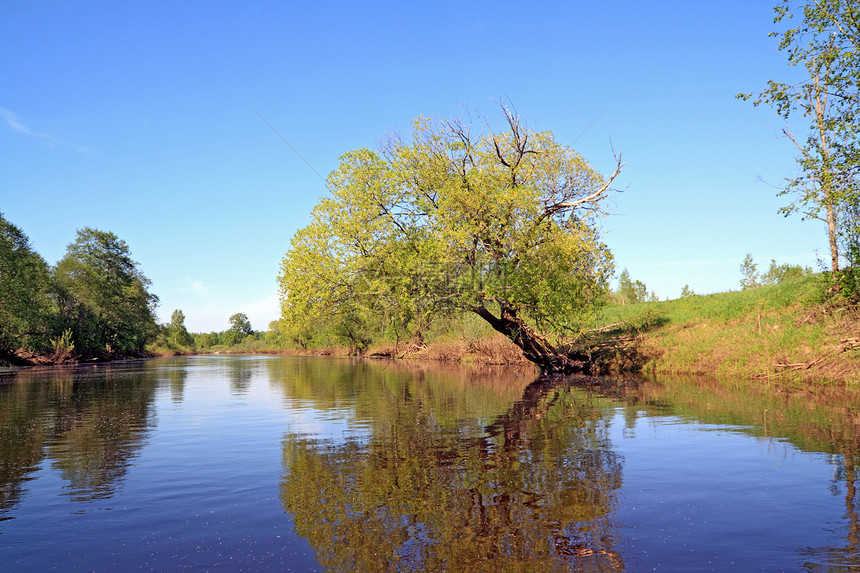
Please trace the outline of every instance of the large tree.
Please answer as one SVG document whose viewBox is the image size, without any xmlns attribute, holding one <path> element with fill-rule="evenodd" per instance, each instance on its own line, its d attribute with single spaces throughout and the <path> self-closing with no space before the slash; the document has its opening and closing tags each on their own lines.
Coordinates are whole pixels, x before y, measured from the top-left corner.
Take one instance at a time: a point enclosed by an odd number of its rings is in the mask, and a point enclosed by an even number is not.
<svg viewBox="0 0 860 573">
<path fill-rule="evenodd" d="M 229 317 L 230 328 L 224 334 L 224 341 L 228 344 L 237 344 L 245 339 L 246 337 L 254 334 L 251 324 L 246 314 L 242 313 L 235 313 Z"/>
<path fill-rule="evenodd" d="M 786 52 L 789 64 L 801 71 L 798 81 L 791 83 L 769 81 L 767 87 L 754 101 L 755 106 L 764 103 L 772 106 L 785 118 L 800 116 L 807 122 L 804 132 L 798 133 L 787 127 L 783 131 L 798 149 L 799 175 L 788 180 L 782 192 L 793 197 L 792 202 L 781 210 L 785 214 L 799 212 L 806 218 L 818 219 L 826 223 L 832 270 L 838 272 L 840 265 L 840 243 L 856 235 L 858 197 L 856 182 L 858 170 L 858 120 L 860 116 L 860 101 L 858 94 L 860 79 L 860 5 L 856 0 L 808 0 L 801 4 L 793 0 L 782 0 L 775 8 L 777 24 L 796 24 L 772 35 L 779 38 L 779 49 Z M 752 94 L 740 94 L 741 99 L 749 99 Z"/>
<path fill-rule="evenodd" d="M 138 263 L 132 260 L 127 244 L 112 233 L 88 228 L 77 231 L 77 239 L 68 245 L 65 257 L 56 265 L 55 274 L 64 326 L 72 331 L 76 349 L 89 353 L 116 355 L 136 354 L 144 350 L 145 344 L 153 338 L 156 332 L 154 310 L 159 298 L 149 292 L 150 280 L 138 269 Z"/>
<path fill-rule="evenodd" d="M 331 196 L 322 200 L 313 211 L 310 224 L 296 233 L 280 268 L 283 319 L 300 333 L 323 323 L 359 345 L 384 328 L 401 336 L 419 336 L 429 323 L 442 313 L 473 312 L 517 344 L 528 358 L 547 371 L 570 371 L 576 366 L 559 347 L 584 332 L 604 298 L 612 266 L 611 254 L 599 238 L 597 223 L 605 199 L 622 167 L 619 157 L 613 174 L 605 179 L 573 150 L 557 142 L 550 132 L 531 131 L 504 105 L 505 130 L 497 131 L 459 121 L 417 119 L 410 137 L 393 137 L 377 150 L 360 149 L 343 154 L 340 165 L 327 179 Z"/>
<path fill-rule="evenodd" d="M 50 276 L 48 266 L 44 259 L 33 250 L 28 237 L 16 226 L 3 217 L 0 212 L 0 356 L 4 355 L 9 356 L 15 349 L 44 346 L 50 333 L 49 320 L 51 310 L 50 289 Z"/>
<path fill-rule="evenodd" d="M 240 336 L 253 335 L 253 330 L 246 314 L 242 313 L 237 313 L 230 316 L 229 320 L 230 326 L 230 331 L 235 333 Z"/>
</svg>

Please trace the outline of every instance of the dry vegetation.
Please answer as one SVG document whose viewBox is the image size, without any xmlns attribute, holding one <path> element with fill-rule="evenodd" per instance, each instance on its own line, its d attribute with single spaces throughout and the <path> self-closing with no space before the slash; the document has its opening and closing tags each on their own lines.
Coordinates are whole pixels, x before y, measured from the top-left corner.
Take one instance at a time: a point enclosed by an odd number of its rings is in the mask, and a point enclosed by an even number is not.
<svg viewBox="0 0 860 573">
<path fill-rule="evenodd" d="M 453 362 L 490 365 L 506 365 L 531 366 L 530 362 L 525 359 L 521 350 L 517 347 L 506 337 L 500 334 L 491 334 L 481 337 L 448 337 L 440 338 L 424 344 L 395 345 L 391 344 L 374 347 L 368 355 L 372 357 L 382 357 L 420 359 L 447 362 Z"/>
</svg>

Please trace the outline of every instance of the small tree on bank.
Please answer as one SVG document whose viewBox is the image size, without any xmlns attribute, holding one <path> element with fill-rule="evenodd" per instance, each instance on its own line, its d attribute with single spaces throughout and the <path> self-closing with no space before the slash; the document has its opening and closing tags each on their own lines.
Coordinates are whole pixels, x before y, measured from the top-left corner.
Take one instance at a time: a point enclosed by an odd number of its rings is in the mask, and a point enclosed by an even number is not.
<svg viewBox="0 0 860 573">
<path fill-rule="evenodd" d="M 595 219 L 623 164 L 618 159 L 614 173 L 606 180 L 571 149 L 557 143 L 550 132 L 534 132 L 523 126 L 518 117 L 503 106 L 507 130 L 495 132 L 458 121 L 417 119 L 410 138 L 394 137 L 378 151 L 361 149 L 343 154 L 339 168 L 327 178 L 331 195 L 315 207 L 310 225 L 297 232 L 281 264 L 280 284 L 283 320 L 297 331 L 307 331 L 322 323 L 358 345 L 385 331 L 399 337 L 419 337 L 436 316 L 464 312 L 474 313 L 521 348 L 525 356 L 546 371 L 570 371 L 576 366 L 559 346 L 583 332 L 606 297 L 607 283 L 612 271 L 612 255 L 600 240 Z"/>
<path fill-rule="evenodd" d="M 618 304 L 624 305 L 655 301 L 659 300 L 657 296 L 653 292 L 649 294 L 647 287 L 642 281 L 632 279 L 628 270 L 625 268 L 619 277 L 617 290 L 614 294 L 614 298 Z"/>
<path fill-rule="evenodd" d="M 757 269 L 757 265 L 754 261 L 752 255 L 748 253 L 741 264 L 740 269 L 742 277 L 740 283 L 742 290 L 752 289 L 760 286 L 759 279 L 759 274 Z"/>
</svg>

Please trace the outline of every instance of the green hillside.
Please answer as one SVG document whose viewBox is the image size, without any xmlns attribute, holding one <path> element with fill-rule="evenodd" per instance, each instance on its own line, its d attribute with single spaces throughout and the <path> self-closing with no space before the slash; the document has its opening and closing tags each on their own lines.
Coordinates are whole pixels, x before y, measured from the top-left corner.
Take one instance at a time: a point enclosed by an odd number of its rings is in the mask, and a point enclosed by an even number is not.
<svg viewBox="0 0 860 573">
<path fill-rule="evenodd" d="M 673 300 L 607 307 L 603 317 L 603 326 L 634 335 L 637 350 L 642 357 L 644 370 L 664 373 L 696 373 L 740 377 L 800 379 L 810 381 L 860 383 L 860 346 L 858 328 L 860 322 L 856 308 L 834 305 L 824 301 L 821 275 L 807 275 L 772 286 L 702 296 L 696 295 Z"/>
</svg>

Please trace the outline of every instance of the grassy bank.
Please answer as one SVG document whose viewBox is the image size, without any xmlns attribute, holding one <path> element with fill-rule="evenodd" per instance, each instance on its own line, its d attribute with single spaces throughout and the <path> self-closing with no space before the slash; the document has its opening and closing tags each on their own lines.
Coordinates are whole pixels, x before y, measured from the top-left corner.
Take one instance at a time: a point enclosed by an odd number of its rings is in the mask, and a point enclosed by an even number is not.
<svg viewBox="0 0 860 573">
<path fill-rule="evenodd" d="M 812 275 L 786 281 L 778 285 L 749 290 L 683 298 L 669 301 L 610 307 L 605 311 L 604 324 L 632 334 L 645 371 L 680 374 L 709 374 L 729 377 L 762 378 L 860 384 L 860 320 L 857 309 L 835 306 L 822 301 L 819 275 Z"/>
<path fill-rule="evenodd" d="M 823 383 L 837 382 L 855 386 L 860 385 L 860 316 L 857 309 L 823 302 L 820 275 L 810 275 L 755 289 L 606 308 L 600 325 L 601 335 L 627 340 L 623 362 L 625 368 L 635 363 L 642 371 L 661 374 L 697 374 L 746 379 L 754 378 Z M 503 365 L 521 368 L 534 368 L 511 341 L 494 331 L 478 317 L 469 314 L 456 318 L 439 320 L 426 332 L 421 342 L 405 341 L 372 344 L 363 354 L 368 357 L 425 360 L 471 364 Z M 258 341 L 247 347 L 241 345 L 208 351 L 341 355 L 355 353 L 346 347 L 310 349 L 285 349 Z M 608 367 L 618 366 L 610 360 Z"/>
</svg>

